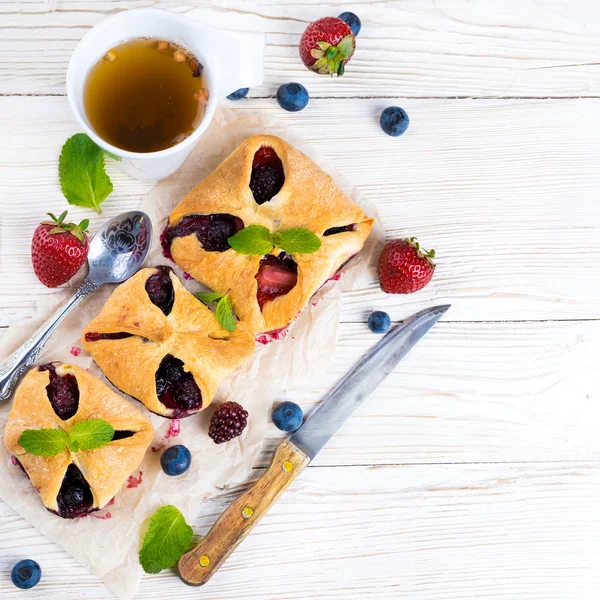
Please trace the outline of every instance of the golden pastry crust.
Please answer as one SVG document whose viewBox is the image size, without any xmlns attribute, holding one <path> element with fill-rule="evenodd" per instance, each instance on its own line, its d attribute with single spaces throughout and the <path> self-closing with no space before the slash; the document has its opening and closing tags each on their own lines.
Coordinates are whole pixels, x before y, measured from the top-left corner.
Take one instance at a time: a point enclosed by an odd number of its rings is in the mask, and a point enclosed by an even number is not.
<svg viewBox="0 0 600 600">
<path fill-rule="evenodd" d="M 116 394 L 109 387 L 80 367 L 73 365 L 54 363 L 57 376 L 74 375 L 79 389 L 79 406 L 74 416 L 64 421 L 55 412 L 48 398 L 46 388 L 50 380 L 50 372 L 31 369 L 17 388 L 5 431 L 4 438 L 7 449 L 19 460 L 39 494 L 45 507 L 55 512 L 59 510 L 57 497 L 68 467 L 72 462 L 77 466 L 89 484 L 93 497 L 92 510 L 102 508 L 114 497 L 130 474 L 139 466 L 153 437 L 152 423 L 127 401 Z M 58 455 L 47 457 L 30 454 L 21 447 L 18 441 L 23 431 L 31 429 L 61 429 L 68 433 L 77 423 L 89 419 L 101 419 L 110 423 L 116 431 L 133 431 L 135 435 L 113 441 L 101 448 L 71 452 L 68 448 Z"/>
<path fill-rule="evenodd" d="M 314 254 L 294 254 L 293 258 L 298 266 L 298 282 L 289 292 L 266 303 L 261 310 L 257 301 L 257 273 L 261 257 L 238 254 L 232 249 L 221 252 L 205 250 L 195 234 L 174 238 L 170 248 L 173 259 L 182 269 L 213 290 L 222 293 L 229 291 L 236 314 L 256 332 L 271 331 L 285 327 L 295 319 L 315 292 L 350 258 L 361 250 L 374 222 L 345 194 L 338 188 L 333 179 L 306 156 L 282 140 L 273 136 L 259 135 L 246 140 L 214 171 L 182 199 L 169 217 L 169 227 L 176 226 L 186 215 L 226 213 L 240 218 L 246 226 L 256 224 L 265 226 L 271 231 L 283 231 L 293 228 L 307 228 L 320 237 L 323 246 Z M 271 146 L 282 161 L 285 178 L 283 186 L 273 199 L 260 205 L 256 203 L 249 186 L 254 155 L 263 146 Z M 331 228 L 353 225 L 355 230 L 324 236 L 324 232 Z M 274 248 L 272 254 L 277 255 L 282 251 Z"/>
<path fill-rule="evenodd" d="M 121 391 L 139 400 L 152 412 L 170 418 L 187 416 L 198 410 L 182 411 L 166 406 L 158 399 L 155 376 L 164 357 L 170 355 L 184 362 L 184 371 L 192 374 L 202 396 L 201 410 L 205 409 L 211 402 L 221 381 L 235 368 L 247 360 L 254 351 L 254 335 L 244 323 L 238 322 L 236 330 L 230 334 L 221 327 L 212 311 L 203 304 L 184 287 L 170 268 L 162 267 L 168 270 L 174 293 L 174 304 L 168 316 L 151 301 L 145 287 L 148 279 L 160 270 L 156 268 L 145 268 L 116 288 L 105 304 L 100 314 L 85 327 L 82 337 L 83 345 L 110 381 Z M 121 333 L 133 334 L 130 338 L 87 341 L 86 335 L 92 333 Z"/>
</svg>

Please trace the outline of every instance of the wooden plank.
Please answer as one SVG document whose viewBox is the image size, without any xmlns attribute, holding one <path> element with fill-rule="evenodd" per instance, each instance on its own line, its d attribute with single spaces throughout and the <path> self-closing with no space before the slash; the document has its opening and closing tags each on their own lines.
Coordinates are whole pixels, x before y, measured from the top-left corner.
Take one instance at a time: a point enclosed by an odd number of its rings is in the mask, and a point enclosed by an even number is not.
<svg viewBox="0 0 600 600">
<path fill-rule="evenodd" d="M 304 136 L 378 208 L 389 237 L 415 235 L 438 251 L 438 268 L 433 281 L 425 290 L 409 297 L 381 294 L 374 276 L 371 286 L 346 295 L 343 320 L 362 322 L 367 312 L 375 307 L 389 310 L 395 320 L 404 318 L 424 305 L 436 302 L 452 302 L 451 320 L 518 320 L 600 318 L 600 270 L 590 267 L 600 261 L 600 219 L 597 129 L 598 100 L 401 100 L 412 119 L 409 131 L 401 138 L 390 138 L 380 131 L 376 117 L 384 106 L 400 100 L 337 100 L 333 109 L 329 100 L 314 100 L 302 114 L 284 113 L 269 99 L 244 102 L 236 111 L 240 116 L 251 112 L 275 114 Z M 0 312 L 0 326 L 31 315 L 37 298 L 53 293 L 38 282 L 30 267 L 30 235 L 47 210 L 59 211 L 67 206 L 57 183 L 57 157 L 66 138 L 78 130 L 64 98 L 0 98 L 0 129 L 4 134 L 0 155 L 0 187 L 2 242 L 0 265 L 4 295 Z M 150 187 L 130 179 L 109 165 L 116 191 L 105 203 L 101 217 L 73 207 L 73 217 L 92 216 L 92 232 L 108 217 L 136 206 Z"/>
<path fill-rule="evenodd" d="M 184 586 L 171 571 L 144 577 L 138 597 L 147 600 L 170 598 L 192 599 L 207 595 L 213 600 L 237 600 L 259 598 L 266 600 L 318 598 L 340 600 L 351 597 L 378 600 L 494 600 L 498 598 L 528 600 L 594 600 L 600 593 L 600 562 L 594 549 L 600 533 L 597 499 L 600 492 L 600 469 L 597 465 L 573 464 L 434 466 L 308 468 L 203 590 Z M 9 569 L 16 560 L 30 556 L 41 563 L 44 575 L 35 597 L 46 598 L 109 600 L 110 592 L 60 549 L 44 539 L 2 503 L 0 507 L 0 593 L 3 600 L 21 598 L 23 593 L 10 585 Z M 239 488 L 206 501 L 194 529 L 203 535 L 220 513 L 241 492 Z"/>
<path fill-rule="evenodd" d="M 315 460 L 318 466 L 503 462 L 574 461 L 596 460 L 600 452 L 600 440 L 597 433 L 600 416 L 600 377 L 596 365 L 600 350 L 600 322 L 482 323 L 460 323 L 440 322 L 416 347 L 329 443 Z M 378 339 L 362 324 L 343 324 L 334 359 L 327 374 L 310 386 L 287 389 L 267 399 L 276 404 L 284 399 L 301 404 L 307 416 L 333 386 Z M 283 434 L 269 423 L 264 447 L 256 462 L 256 466 L 266 466 Z M 208 414 L 182 421 L 181 443 L 185 443 L 186 430 L 209 418 Z M 255 413 L 249 405 L 250 419 L 269 418 L 262 411 Z"/>
<path fill-rule="evenodd" d="M 555 96 L 570 97 L 598 95 L 600 88 L 600 6 L 594 2 L 578 2 L 576 10 L 563 1 L 527 2 L 499 0 L 476 2 L 468 0 L 407 0 L 403 2 L 376 0 L 366 3 L 347 4 L 346 0 L 267 2 L 252 0 L 205 0 L 153 2 L 149 0 L 107 0 L 100 3 L 90 0 L 61 0 L 58 12 L 56 0 L 20 1 L 0 3 L 0 94 L 64 94 L 67 61 L 80 38 L 95 24 L 117 10 L 145 6 L 152 6 L 190 14 L 216 26 L 266 32 L 265 84 L 251 92 L 256 96 L 271 96 L 282 82 L 292 80 L 305 84 L 314 97 L 386 96 L 439 97 Z M 338 80 L 315 76 L 305 69 L 298 57 L 298 45 L 301 34 L 309 22 L 326 15 L 335 15 L 350 9 L 359 14 L 363 23 L 355 55 L 344 77 Z"/>
<path fill-rule="evenodd" d="M 600 378 L 594 362 L 600 351 L 600 322 L 510 323 L 439 323 L 411 352 L 322 451 L 314 462 L 319 465 L 455 463 L 584 460 L 595 460 L 600 449 L 596 428 L 600 418 Z M 335 360 L 319 384 L 306 389 L 287 390 L 274 399 L 274 403 L 284 399 L 298 402 L 307 414 L 379 337 L 370 333 L 364 324 L 346 324 L 342 327 Z M 266 465 L 281 434 L 271 423 L 259 465 Z M 183 421 L 183 434 L 188 425 Z"/>
</svg>

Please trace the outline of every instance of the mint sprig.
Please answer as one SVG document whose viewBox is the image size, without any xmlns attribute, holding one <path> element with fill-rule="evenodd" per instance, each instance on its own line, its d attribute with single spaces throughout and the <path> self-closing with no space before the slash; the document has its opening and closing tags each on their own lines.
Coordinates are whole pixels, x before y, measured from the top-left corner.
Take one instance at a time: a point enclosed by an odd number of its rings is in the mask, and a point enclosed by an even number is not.
<svg viewBox="0 0 600 600">
<path fill-rule="evenodd" d="M 290 254 L 306 254 L 316 252 L 321 246 L 321 241 L 317 235 L 304 228 L 295 228 L 284 231 L 278 231 L 271 233 L 266 227 L 259 225 L 251 225 L 241 230 L 227 240 L 229 244 L 237 253 L 248 255 L 267 255 L 276 247 Z"/>
<path fill-rule="evenodd" d="M 102 447 L 112 441 L 115 431 L 111 424 L 101 419 L 94 419 L 90 420 L 85 420 L 75 424 L 68 437 L 68 445 L 70 450 L 74 452 L 81 450 L 90 450 Z"/>
<path fill-rule="evenodd" d="M 29 453 L 39 456 L 53 456 L 61 453 L 66 448 L 68 436 L 62 429 L 40 429 L 38 430 L 26 430 L 19 436 L 19 444 Z"/>
<path fill-rule="evenodd" d="M 139 561 L 145 573 L 157 573 L 176 564 L 186 551 L 192 539 L 193 531 L 179 510 L 175 506 L 170 505 L 159 508 L 151 517 L 148 529 L 144 537 L 139 554 Z"/>
<path fill-rule="evenodd" d="M 26 430 L 19 436 L 19 443 L 28 453 L 40 456 L 54 456 L 69 448 L 70 451 L 89 450 L 99 448 L 109 443 L 113 439 L 115 431 L 109 422 L 99 419 L 83 420 L 76 424 L 68 435 L 63 429 L 48 429 Z"/>
<path fill-rule="evenodd" d="M 275 232 L 271 235 L 274 246 L 280 248 L 290 254 L 306 254 L 316 252 L 321 246 L 321 241 L 315 234 L 308 230 L 303 228 L 295 228 L 280 232 Z"/>
<path fill-rule="evenodd" d="M 223 294 L 215 292 L 199 292 L 195 294 L 198 299 L 207 304 L 217 302 L 215 313 L 215 316 L 222 328 L 229 332 L 234 332 L 237 327 L 237 322 L 234 315 L 233 307 L 227 293 Z"/>
<path fill-rule="evenodd" d="M 270 230 L 262 225 L 251 225 L 242 229 L 227 240 L 230 246 L 238 253 L 247 255 L 264 254 L 268 254 L 274 247 Z"/>
<path fill-rule="evenodd" d="M 59 178 L 62 191 L 68 202 L 73 205 L 91 208 L 100 213 L 100 205 L 113 190 L 113 185 L 105 170 L 104 158 L 105 152 L 85 134 L 79 133 L 69 138 L 63 146 L 59 159 Z"/>
</svg>

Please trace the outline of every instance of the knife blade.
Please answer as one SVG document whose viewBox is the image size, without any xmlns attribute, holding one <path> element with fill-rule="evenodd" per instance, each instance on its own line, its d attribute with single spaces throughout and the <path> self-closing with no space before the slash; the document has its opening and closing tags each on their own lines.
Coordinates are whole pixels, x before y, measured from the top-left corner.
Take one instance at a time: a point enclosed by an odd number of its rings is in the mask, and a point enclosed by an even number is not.
<svg viewBox="0 0 600 600">
<path fill-rule="evenodd" d="M 449 304 L 426 309 L 417 313 L 401 324 L 395 327 L 366 354 L 342 379 L 327 395 L 316 410 L 290 438 L 291 442 L 309 456 L 312 460 L 318 453 L 369 396 L 393 370 L 397 365 L 441 317 L 448 310 Z"/>
<path fill-rule="evenodd" d="M 187 584 L 197 586 L 205 584 L 220 567 L 279 497 L 366 399 L 442 316 L 450 306 L 444 305 L 424 309 L 393 329 L 360 360 L 325 397 L 321 404 L 297 431 L 288 439 L 284 439 L 275 450 L 271 463 L 264 474 L 223 512 L 207 534 L 197 546 L 182 556 L 178 563 L 178 575 Z"/>
</svg>

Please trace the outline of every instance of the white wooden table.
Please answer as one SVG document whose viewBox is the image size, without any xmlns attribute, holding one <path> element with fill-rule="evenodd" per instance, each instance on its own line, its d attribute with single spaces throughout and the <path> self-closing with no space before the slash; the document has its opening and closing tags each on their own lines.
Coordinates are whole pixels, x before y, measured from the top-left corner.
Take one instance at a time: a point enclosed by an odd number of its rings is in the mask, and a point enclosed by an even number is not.
<svg viewBox="0 0 600 600">
<path fill-rule="evenodd" d="M 177 0 L 155 3 L 141 0 L 0 0 L 0 327 L 31 316 L 36 299 L 51 292 L 38 283 L 30 267 L 29 237 L 45 211 L 67 208 L 57 182 L 57 158 L 63 141 L 78 130 L 65 100 L 65 71 L 72 49 L 88 29 L 113 11 L 150 4 L 196 15 L 216 25 L 267 31 L 266 80 L 246 101 L 229 104 L 239 112 L 274 112 L 311 141 L 379 207 L 388 237 L 415 235 L 438 251 L 439 265 L 432 283 L 422 292 L 408 297 L 382 294 L 377 283 L 344 297 L 342 332 L 334 369 L 318 388 L 285 394 L 308 409 L 375 340 L 365 326 L 366 315 L 374 308 L 388 310 L 395 322 L 432 303 L 451 302 L 452 309 L 323 452 L 205 589 L 186 588 L 169 572 L 143 579 L 139 598 L 382 600 L 596 600 L 600 595 L 600 375 L 600 4 L 594 0 L 368 0 L 348 4 L 341 0 Z M 0 503 L 0 598 L 112 599 L 109 589 Z M 318 77 L 305 70 L 296 54 L 299 37 L 309 20 L 353 9 L 364 21 L 356 54 L 342 80 Z M 136 205 L 149 188 L 111 169 L 115 190 L 91 225 Z M 44 570 L 43 582 L 28 594 L 13 587 L 8 576 L 14 560 L 26 556 L 39 560 Z M 311 93 L 309 108 L 298 114 L 284 113 L 273 100 L 277 86 L 286 81 L 301 81 Z M 377 123 L 381 109 L 394 103 L 405 107 L 412 121 L 408 133 L 397 140 L 382 134 Z M 204 533 L 237 489 L 211 500 L 195 528 Z M 260 474 L 279 435 L 272 426 L 255 474 Z M 90 213 L 71 208 L 74 217 Z"/>
</svg>

